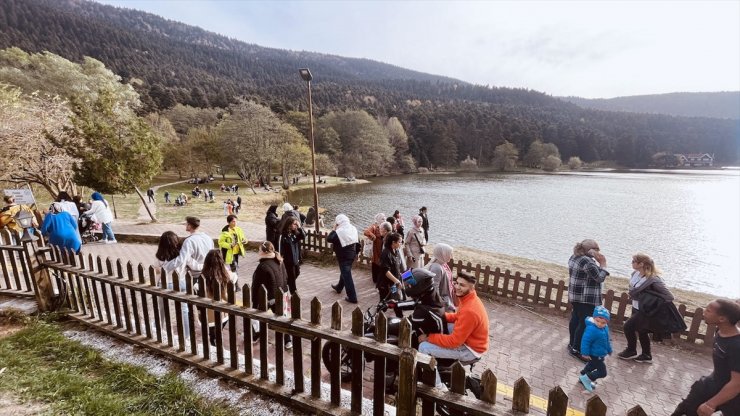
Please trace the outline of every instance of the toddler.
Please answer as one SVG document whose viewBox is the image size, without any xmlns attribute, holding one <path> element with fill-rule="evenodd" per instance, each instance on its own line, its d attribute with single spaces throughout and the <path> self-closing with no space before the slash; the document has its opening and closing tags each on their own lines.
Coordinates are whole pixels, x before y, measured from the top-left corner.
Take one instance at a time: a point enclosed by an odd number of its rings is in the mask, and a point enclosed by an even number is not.
<svg viewBox="0 0 740 416">
<path fill-rule="evenodd" d="M 595 387 L 594 382 L 598 379 L 605 377 L 607 374 L 606 366 L 604 360 L 606 355 L 612 354 L 612 348 L 609 335 L 608 321 L 610 320 L 610 314 L 608 310 L 602 306 L 597 306 L 594 310 L 593 316 L 586 318 L 586 328 L 583 335 L 580 350 L 583 358 L 588 361 L 585 367 L 580 373 L 579 379 L 587 391 L 592 392 Z"/>
</svg>

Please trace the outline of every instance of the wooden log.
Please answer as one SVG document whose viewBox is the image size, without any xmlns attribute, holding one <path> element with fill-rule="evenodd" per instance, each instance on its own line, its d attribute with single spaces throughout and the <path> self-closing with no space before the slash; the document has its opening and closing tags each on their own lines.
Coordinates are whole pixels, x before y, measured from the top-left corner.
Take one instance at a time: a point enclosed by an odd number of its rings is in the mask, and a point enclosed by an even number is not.
<svg viewBox="0 0 740 416">
<path fill-rule="evenodd" d="M 132 287 L 129 291 L 129 295 L 131 300 L 131 308 L 134 320 L 134 330 L 137 335 L 142 335 L 141 325 L 141 321 L 139 313 L 138 301 L 137 296 L 137 292 Z M 134 281 L 134 272 L 132 263 L 128 262 L 126 271 L 129 283 Z"/>
<path fill-rule="evenodd" d="M 362 373 L 364 365 L 364 359 L 362 350 L 356 349 L 351 349 L 352 359 L 352 374 L 354 375 L 351 382 L 351 410 L 356 413 L 360 413 L 362 409 L 362 396 L 363 380 Z M 357 306 L 352 313 L 352 320 L 351 331 L 353 335 L 359 338 L 364 336 L 364 318 L 362 310 Z"/>
<path fill-rule="evenodd" d="M 147 292 L 141 291 L 139 293 L 142 306 L 142 310 L 144 321 L 144 326 L 145 334 L 148 339 L 152 339 L 152 334 L 151 327 L 149 323 L 150 321 L 149 308 L 146 293 Z M 137 270 L 138 283 L 143 286 L 146 284 L 145 277 L 145 273 L 143 265 L 139 263 Z M 94 279 L 92 282 L 94 283 Z"/>
<path fill-rule="evenodd" d="M 121 306 L 122 306 L 124 323 L 127 331 L 132 333 L 132 326 L 130 318 L 130 313 L 126 290 L 123 286 L 120 286 Z M 119 279 L 124 279 L 123 265 L 120 259 L 116 259 L 116 268 L 117 272 L 116 277 Z"/>
<path fill-rule="evenodd" d="M 268 325 L 264 322 L 259 322 L 259 335 L 260 357 L 260 377 L 264 380 L 269 379 L 268 346 Z M 253 288 L 253 290 L 257 290 L 257 309 L 264 312 L 267 312 L 267 301 L 268 303 L 267 292 L 264 285 L 257 288 Z"/>
<path fill-rule="evenodd" d="M 534 284 L 533 301 L 534 305 L 539 305 L 541 302 L 542 296 L 541 292 L 542 286 L 542 282 L 539 276 L 536 276 Z"/>
<path fill-rule="evenodd" d="M 522 293 L 520 293 L 520 286 L 522 279 L 521 273 L 517 271 L 517 272 L 514 273 L 513 280 L 513 288 L 511 293 L 511 297 L 513 300 L 517 300 L 517 296 L 518 297 L 522 296 Z"/>
<path fill-rule="evenodd" d="M 320 388 L 321 382 L 321 361 L 319 357 L 321 357 L 321 339 L 319 338 L 311 340 L 311 395 L 315 398 L 320 398 L 321 394 Z M 319 326 L 321 322 L 321 313 L 322 305 L 318 298 L 314 297 L 311 303 L 311 316 L 310 320 L 312 325 Z"/>
<path fill-rule="evenodd" d="M 607 407 L 606 406 L 598 395 L 596 395 L 591 397 L 587 400 L 585 412 L 585 416 L 606 416 Z"/>
<path fill-rule="evenodd" d="M 192 355 L 197 355 L 197 341 L 194 309 L 192 303 L 188 302 L 186 307 L 188 311 L 189 337 L 191 349 L 190 351 Z M 188 272 L 186 275 L 186 286 L 185 291 L 188 296 L 192 296 L 196 295 L 193 284 L 194 280 L 191 274 Z"/>
<path fill-rule="evenodd" d="M 338 343 L 333 343 L 331 358 L 332 356 L 332 370 L 330 374 L 330 399 L 331 403 L 338 406 L 340 404 L 341 382 L 340 359 L 341 351 L 341 347 Z M 342 306 L 336 301 L 332 306 L 332 311 L 330 327 L 334 330 L 341 331 L 342 327 Z"/>
<path fill-rule="evenodd" d="M 614 317 L 614 321 L 620 325 L 623 325 L 626 320 L 626 309 L 629 303 L 630 303 L 628 295 L 626 293 L 622 293 L 619 298 L 618 303 L 617 315 Z"/>
<path fill-rule="evenodd" d="M 167 345 L 172 348 L 173 344 L 173 335 L 171 325 L 171 316 L 170 311 L 169 302 L 168 298 L 163 296 L 160 301 L 162 310 L 160 313 L 163 313 L 164 319 L 162 323 L 164 326 L 163 330 L 167 336 Z M 160 269 L 160 287 L 163 291 L 167 289 L 167 280 L 168 278 L 167 273 L 164 269 Z M 207 330 L 208 326 L 206 322 L 206 325 L 201 327 L 203 332 L 207 335 Z M 205 293 L 204 291 L 203 297 L 205 297 Z M 208 359 L 208 356 L 204 357 Z"/>
<path fill-rule="evenodd" d="M 283 354 L 285 342 L 284 334 L 279 331 L 275 331 L 275 359 L 276 379 L 276 383 L 281 386 L 284 385 L 285 376 L 284 361 L 284 356 Z M 285 293 L 282 289 L 278 287 L 275 294 L 275 300 L 274 311 L 276 317 L 282 317 L 285 309 L 284 300 Z"/>
<path fill-rule="evenodd" d="M 490 279 L 491 271 L 490 266 L 486 265 L 483 274 L 483 290 L 487 293 L 493 293 L 491 292 Z"/>
<path fill-rule="evenodd" d="M 563 310 L 565 307 L 566 311 L 568 306 L 570 305 L 569 301 L 566 306 L 563 301 L 563 294 L 565 291 L 565 285 L 563 280 L 560 280 L 557 285 L 557 289 L 555 301 L 555 306 L 557 310 Z"/>
<path fill-rule="evenodd" d="M 482 391 L 480 399 L 485 402 L 492 404 L 496 404 L 497 382 L 497 378 L 493 372 L 489 369 L 486 369 L 483 373 L 481 377 Z"/>
<path fill-rule="evenodd" d="M 210 344 L 208 334 L 208 324 L 207 309 L 203 306 L 198 306 L 199 317 L 200 321 L 201 331 L 201 336 L 203 352 L 203 358 L 210 361 Z M 201 274 L 198 278 L 198 296 L 201 298 L 206 298 L 206 290 L 205 286 L 206 282 L 204 277 Z"/>
<path fill-rule="evenodd" d="M 416 413 L 416 382 L 415 377 L 416 359 L 416 355 L 414 350 L 410 348 L 406 348 L 401 353 L 399 359 L 399 376 L 397 399 L 396 398 L 397 415 L 402 416 L 414 416 Z"/>
<path fill-rule="evenodd" d="M 502 291 L 501 296 L 506 297 L 510 297 L 509 286 L 511 278 L 511 274 L 510 270 L 506 270 L 503 277 Z"/>
<path fill-rule="evenodd" d="M 700 325 L 703 320 L 703 308 L 699 307 L 694 312 L 690 327 L 689 328 L 689 332 L 687 338 L 688 342 L 694 343 L 697 338 L 698 338 Z"/>
<path fill-rule="evenodd" d="M 399 325 L 398 344 L 399 348 L 411 348 L 412 346 L 411 334 L 413 329 L 408 317 L 403 317 Z"/>
<path fill-rule="evenodd" d="M 303 393 L 305 390 L 305 386 L 303 370 L 303 351 L 302 338 L 297 336 L 293 335 L 293 358 L 294 380 L 294 390 L 298 393 Z M 291 320 L 301 320 L 301 299 L 298 293 L 296 293 L 291 296 Z"/>
<path fill-rule="evenodd" d="M 244 370 L 246 374 L 251 375 L 253 374 L 253 328 L 251 319 L 244 317 L 242 318 L 243 330 L 243 345 L 245 360 L 245 366 Z M 251 308 L 251 291 L 249 285 L 245 284 L 242 288 L 242 304 L 244 309 Z"/>
<path fill-rule="evenodd" d="M 431 364 L 419 364 L 420 374 L 420 381 L 425 385 L 431 387 L 435 387 L 436 381 L 436 362 L 434 358 L 432 358 Z M 422 416 L 434 416 L 436 411 L 436 402 L 426 397 L 422 397 Z"/>
<path fill-rule="evenodd" d="M 176 329 L 178 340 L 178 351 L 185 351 L 185 341 L 184 324 L 182 314 L 182 302 L 175 300 L 174 302 L 174 306 L 176 321 Z M 173 289 L 176 293 L 180 293 L 183 288 L 180 287 L 180 277 L 178 273 L 174 270 L 172 277 L 172 281 Z"/>
<path fill-rule="evenodd" d="M 556 304 L 553 299 L 552 295 L 553 289 L 555 286 L 554 282 L 552 278 L 548 278 L 546 286 L 545 299 L 545 306 L 549 307 L 551 304 L 554 305 Z"/>
<path fill-rule="evenodd" d="M 556 386 L 550 390 L 548 395 L 547 414 L 549 416 L 566 416 L 568 409 L 568 403 L 569 399 L 566 393 L 562 390 L 560 386 Z"/>
<path fill-rule="evenodd" d="M 636 405 L 628 410 L 627 415 L 628 416 L 647 416 L 647 414 L 640 405 Z"/>
<path fill-rule="evenodd" d="M 386 367 L 386 357 L 376 357 L 374 366 L 373 391 L 373 416 L 383 416 L 385 413 L 384 407 L 385 399 L 385 389 L 386 385 L 385 381 Z M 381 313 L 376 316 L 375 327 L 375 341 L 382 343 L 387 343 L 387 319 L 385 315 Z"/>
<path fill-rule="evenodd" d="M 521 412 L 528 413 L 530 408 L 530 394 L 531 390 L 529 385 L 524 378 L 520 377 L 514 384 L 513 390 L 512 405 L 512 410 Z"/>
<path fill-rule="evenodd" d="M 466 386 L 466 373 L 465 369 L 458 360 L 451 366 L 451 372 L 450 391 L 459 394 L 465 394 Z"/>
<path fill-rule="evenodd" d="M 153 318 L 155 327 L 155 334 L 157 342 L 161 344 L 162 340 L 161 315 L 165 312 L 160 312 L 159 297 L 153 294 L 151 295 L 152 301 L 152 308 L 154 316 Z M 156 277 L 156 273 L 154 268 L 150 266 L 148 271 L 149 275 L 149 285 L 153 287 L 157 287 Z"/>
<path fill-rule="evenodd" d="M 229 320 L 228 324 L 229 330 L 229 341 L 230 363 L 231 369 L 238 369 L 238 351 L 237 344 L 236 321 L 236 316 L 232 314 L 229 314 Z M 235 292 L 236 294 L 235 285 L 231 282 L 229 282 L 227 288 L 227 302 L 232 305 L 236 305 L 236 299 Z"/>
</svg>

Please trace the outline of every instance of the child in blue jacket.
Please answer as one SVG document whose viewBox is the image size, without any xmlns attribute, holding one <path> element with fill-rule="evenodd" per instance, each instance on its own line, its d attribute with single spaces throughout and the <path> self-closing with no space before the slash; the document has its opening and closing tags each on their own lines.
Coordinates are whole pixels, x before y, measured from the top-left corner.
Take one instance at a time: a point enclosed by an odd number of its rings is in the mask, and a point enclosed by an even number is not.
<svg viewBox="0 0 740 416">
<path fill-rule="evenodd" d="M 593 316 L 586 318 L 586 328 L 583 335 L 580 349 L 583 359 L 588 360 L 586 365 L 580 373 L 579 379 L 587 391 L 592 392 L 595 387 L 593 382 L 607 375 L 606 366 L 604 360 L 606 355 L 611 355 L 612 349 L 610 340 L 608 323 L 610 319 L 610 314 L 608 310 L 602 306 L 597 306 L 594 310 Z"/>
</svg>

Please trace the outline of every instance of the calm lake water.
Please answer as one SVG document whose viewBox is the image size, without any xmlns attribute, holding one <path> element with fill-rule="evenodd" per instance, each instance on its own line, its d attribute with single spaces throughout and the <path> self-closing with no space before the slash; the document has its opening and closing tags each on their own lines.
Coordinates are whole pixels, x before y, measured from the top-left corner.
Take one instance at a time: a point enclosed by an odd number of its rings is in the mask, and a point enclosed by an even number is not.
<svg viewBox="0 0 740 416">
<path fill-rule="evenodd" d="M 336 214 L 345 213 L 358 228 L 366 227 L 378 211 L 390 216 L 395 209 L 400 210 L 407 223 L 422 205 L 428 208 L 431 243 L 440 242 L 566 265 L 575 243 L 586 238 L 596 239 L 607 258 L 609 271 L 626 277 L 631 271 L 631 256 L 639 250 L 651 255 L 661 269 L 668 285 L 725 296 L 740 297 L 740 170 L 690 171 L 655 171 L 632 172 L 589 172 L 546 174 L 517 174 L 465 173 L 445 175 L 411 175 L 373 179 L 372 183 L 351 185 L 320 190 L 320 205 L 328 210 L 328 226 Z M 311 190 L 291 193 L 290 201 L 304 206 L 313 203 Z"/>
</svg>

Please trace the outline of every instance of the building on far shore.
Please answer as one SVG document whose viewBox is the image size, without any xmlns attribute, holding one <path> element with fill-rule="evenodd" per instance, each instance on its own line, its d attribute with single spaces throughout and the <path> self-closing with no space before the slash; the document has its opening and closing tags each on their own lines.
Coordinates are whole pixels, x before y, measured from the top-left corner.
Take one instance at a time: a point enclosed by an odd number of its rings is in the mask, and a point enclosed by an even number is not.
<svg viewBox="0 0 740 416">
<path fill-rule="evenodd" d="M 698 153 L 696 154 L 677 154 L 675 155 L 679 163 L 679 166 L 698 167 L 712 167 L 714 160 L 714 155 L 710 155 L 707 153 Z"/>
</svg>

